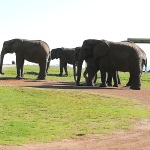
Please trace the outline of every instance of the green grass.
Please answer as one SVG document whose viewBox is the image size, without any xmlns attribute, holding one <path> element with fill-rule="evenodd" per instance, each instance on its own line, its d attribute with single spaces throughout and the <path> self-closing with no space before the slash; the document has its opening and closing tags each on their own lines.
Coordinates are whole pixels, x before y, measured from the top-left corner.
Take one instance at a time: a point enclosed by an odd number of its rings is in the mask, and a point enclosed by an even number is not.
<svg viewBox="0 0 150 150">
<path fill-rule="evenodd" d="M 144 107 L 128 99 L 121 98 L 108 96 L 104 96 L 92 94 L 88 94 L 87 92 L 77 91 L 60 90 L 44 89 L 22 88 L 18 87 L 8 87 L 0 86 L 0 144 L 14 145 L 19 144 L 29 143 L 44 142 L 49 142 L 53 140 L 61 140 L 67 138 L 75 138 L 82 135 L 89 134 L 104 134 L 119 130 L 126 129 L 131 129 L 133 126 L 133 124 L 143 118 L 150 118 L 150 112 L 149 108 Z M 69 77 L 58 77 L 55 75 L 59 73 L 59 67 L 51 67 L 46 80 L 68 81 L 74 81 L 72 68 L 69 68 Z M 37 77 L 38 70 L 38 66 L 25 66 L 25 78 L 34 79 Z M 16 74 L 15 68 L 4 68 L 5 75 L 2 77 L 8 78 L 10 77 L 15 78 Z M 150 88 L 150 78 L 148 73 L 143 73 L 142 78 L 142 86 Z M 126 84 L 128 79 L 128 73 L 120 73 L 122 84 Z"/>
<path fill-rule="evenodd" d="M 59 73 L 59 67 L 51 66 L 48 72 L 48 74 L 46 78 L 48 80 L 57 81 L 61 81 L 74 82 L 73 72 L 73 68 L 69 67 L 68 68 L 69 75 L 67 76 L 60 77 L 56 75 L 60 74 Z M 35 79 L 37 78 L 39 69 L 37 65 L 29 66 L 31 65 L 25 65 L 24 70 L 24 77 L 27 78 L 31 79 Z M 147 73 L 143 72 L 142 74 L 141 81 L 142 87 L 149 88 L 150 88 L 150 73 Z M 16 76 L 16 69 L 15 67 L 11 67 L 9 68 L 4 68 L 4 73 L 6 74 L 1 77 L 10 77 L 15 78 Z M 121 80 L 121 84 L 124 86 L 125 86 L 129 79 L 129 73 L 127 72 L 119 72 L 119 75 Z M 100 83 L 100 74 L 98 71 L 98 76 L 97 83 Z M 81 78 L 81 82 L 84 82 L 85 81 L 83 77 Z M 84 70 L 83 68 L 83 70 L 82 73 Z"/>
<path fill-rule="evenodd" d="M 0 144 L 5 144 L 9 145 L 14 144 L 33 143 L 38 142 L 48 142 L 54 140 L 59 140 L 67 138 L 75 138 L 81 135 L 90 134 L 102 134 L 109 133 L 115 130 L 126 129 L 131 129 L 134 122 L 142 118 L 150 118 L 150 112 L 149 110 L 130 100 L 115 97 L 107 96 L 101 96 L 89 94 L 82 92 L 77 91 L 53 90 L 44 90 L 28 88 L 12 87 L 2 87 L 1 85 L 0 90 L 1 99 L 0 102 Z"/>
</svg>

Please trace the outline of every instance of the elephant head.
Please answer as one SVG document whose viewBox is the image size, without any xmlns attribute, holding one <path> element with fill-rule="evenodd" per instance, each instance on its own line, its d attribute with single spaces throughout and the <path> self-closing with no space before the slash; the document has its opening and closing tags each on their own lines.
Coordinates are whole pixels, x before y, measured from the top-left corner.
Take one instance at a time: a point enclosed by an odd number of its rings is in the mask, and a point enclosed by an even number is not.
<svg viewBox="0 0 150 150">
<path fill-rule="evenodd" d="M 51 52 L 51 59 L 57 59 L 63 56 L 61 55 L 64 55 L 64 48 L 55 48 L 57 49 L 52 49 Z"/>
<path fill-rule="evenodd" d="M 3 46 L 0 57 L 0 74 L 4 74 L 2 73 L 2 69 L 3 63 L 4 55 L 10 51 L 11 49 L 11 44 L 12 42 L 7 41 L 3 43 Z"/>
<path fill-rule="evenodd" d="M 0 74 L 4 74 L 2 73 L 2 69 L 3 63 L 4 55 L 8 53 L 13 53 L 17 51 L 19 47 L 20 43 L 21 42 L 23 42 L 21 40 L 17 39 L 12 39 L 14 40 L 5 41 L 3 44 L 3 46 L 0 57 Z"/>
<path fill-rule="evenodd" d="M 85 40 L 82 45 L 81 49 L 79 53 L 78 60 L 77 75 L 78 76 L 77 79 L 76 83 L 78 86 L 80 81 L 82 68 L 83 61 L 89 59 L 87 58 L 92 58 L 94 57 L 93 52 L 93 50 L 95 46 L 99 41 L 100 40 L 91 39 L 87 39 L 89 40 Z"/>
</svg>

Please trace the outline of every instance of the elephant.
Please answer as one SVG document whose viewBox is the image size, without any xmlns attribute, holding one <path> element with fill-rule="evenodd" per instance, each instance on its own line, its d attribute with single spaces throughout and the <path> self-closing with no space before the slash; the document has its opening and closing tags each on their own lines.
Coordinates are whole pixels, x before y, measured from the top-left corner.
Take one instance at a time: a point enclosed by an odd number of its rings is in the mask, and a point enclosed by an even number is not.
<svg viewBox="0 0 150 150">
<path fill-rule="evenodd" d="M 68 64 L 74 65 L 73 64 L 73 59 L 75 48 L 65 48 L 61 47 L 63 48 L 59 48 L 53 49 L 51 51 L 51 57 L 52 61 L 54 59 L 58 59 L 59 57 L 60 61 L 60 71 L 59 76 L 62 76 L 63 74 L 63 68 L 65 71 L 65 75 L 68 76 L 67 65 Z"/>
<path fill-rule="evenodd" d="M 98 64 L 96 63 L 95 62 L 93 58 L 89 57 L 89 58 L 85 60 L 86 64 L 86 67 L 84 73 L 83 71 L 83 75 L 85 79 L 87 85 L 90 86 L 94 86 L 96 82 L 97 78 L 97 73 L 99 70 Z M 75 48 L 74 57 L 74 63 L 77 63 L 78 61 L 79 54 L 81 49 L 81 47 L 77 47 Z M 107 79 L 107 82 L 108 86 L 112 86 L 112 76 L 109 72 Z M 117 72 L 118 84 L 122 84 L 120 82 L 120 79 L 118 74 Z M 75 72 L 74 75 L 75 77 Z M 76 79 L 75 80 L 76 82 Z"/>
<path fill-rule="evenodd" d="M 141 82 L 140 82 L 142 70 L 142 53 L 140 47 L 133 43 L 129 42 L 113 42 L 105 40 L 88 39 L 84 41 L 83 42 L 82 46 L 78 59 L 78 65 L 77 76 L 78 74 L 77 81 L 77 85 L 79 85 L 81 74 L 83 60 L 87 60 L 86 59 L 91 57 L 94 59 L 95 63 L 98 63 L 98 66 L 101 73 L 101 87 L 106 87 L 106 72 L 111 73 L 114 79 L 114 84 L 117 85 L 118 83 L 117 75 L 117 71 L 129 72 L 133 79 L 131 84 L 130 89 L 139 90 L 141 89 Z"/>
<path fill-rule="evenodd" d="M 22 79 L 24 75 L 23 71 L 24 61 L 25 60 L 36 63 L 40 64 L 39 65 L 39 74 L 37 78 L 39 80 L 44 80 L 46 76 L 46 71 L 47 73 L 49 65 L 51 58 L 51 56 L 50 49 L 47 43 L 41 40 L 35 40 L 17 39 L 11 39 L 13 40 L 4 41 L 3 46 L 1 53 L 0 68 L 0 73 L 3 74 L 2 70 L 4 55 L 8 53 L 15 53 L 16 55 L 16 62 L 17 74 L 16 79 Z"/>
</svg>

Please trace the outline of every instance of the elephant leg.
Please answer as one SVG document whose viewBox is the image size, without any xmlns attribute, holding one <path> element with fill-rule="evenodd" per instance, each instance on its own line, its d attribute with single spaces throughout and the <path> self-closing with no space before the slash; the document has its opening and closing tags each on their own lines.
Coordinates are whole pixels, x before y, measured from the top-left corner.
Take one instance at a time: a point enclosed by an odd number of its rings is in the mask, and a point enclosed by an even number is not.
<svg viewBox="0 0 150 150">
<path fill-rule="evenodd" d="M 62 76 L 63 72 L 63 70 L 64 64 L 62 60 L 60 58 L 60 72 L 59 76 Z"/>
<path fill-rule="evenodd" d="M 87 85 L 90 86 L 94 86 L 96 82 L 97 78 L 97 70 L 92 70 L 92 72 L 88 72 Z"/>
<path fill-rule="evenodd" d="M 85 71 L 87 75 L 88 73 L 88 76 L 86 82 L 88 86 L 94 86 L 96 82 L 97 78 L 97 73 L 99 69 L 99 65 L 96 63 L 92 61 L 94 60 L 89 59 L 89 61 L 87 63 L 86 71 Z"/>
<path fill-rule="evenodd" d="M 101 80 L 102 84 L 101 82 L 100 87 L 107 87 L 106 80 L 106 71 L 102 70 L 100 70 L 101 74 Z"/>
<path fill-rule="evenodd" d="M 118 76 L 117 71 L 113 71 L 113 79 L 114 83 L 113 87 L 118 87 Z"/>
<path fill-rule="evenodd" d="M 64 66 L 65 74 L 67 76 L 68 76 L 67 65 L 67 64 L 66 62 Z"/>
<path fill-rule="evenodd" d="M 100 68 L 98 63 L 93 60 L 90 61 L 91 62 L 92 61 L 92 65 L 91 63 L 87 63 L 87 67 L 89 68 L 88 71 L 89 69 L 88 74 L 88 84 L 94 86 L 95 86 L 95 84 L 97 80 L 97 73 L 100 69 L 98 68 Z"/>
<path fill-rule="evenodd" d="M 97 72 L 96 75 L 94 77 L 93 82 L 95 86 L 97 79 Z"/>
<path fill-rule="evenodd" d="M 118 84 L 121 85 L 120 76 L 119 78 L 118 70 L 117 73 Z"/>
<path fill-rule="evenodd" d="M 24 61 L 23 59 L 21 66 L 21 76 L 23 79 L 24 75 L 24 68 L 23 70 L 24 66 Z"/>
<path fill-rule="evenodd" d="M 45 80 L 46 74 L 46 67 L 47 63 L 46 58 L 44 62 L 44 60 L 40 63 L 39 64 L 39 74 L 37 78 L 39 80 Z"/>
<path fill-rule="evenodd" d="M 86 66 L 84 73 L 83 74 L 84 79 L 85 77 L 86 85 L 88 82 L 88 78 L 87 74 L 88 74 L 87 68 Z"/>
<path fill-rule="evenodd" d="M 141 73 L 134 73 L 132 84 L 130 88 L 131 89 L 136 90 L 140 90 L 141 88 L 141 82 L 140 81 L 141 77 Z"/>
<path fill-rule="evenodd" d="M 92 70 L 93 72 L 91 65 L 90 67 L 88 63 L 87 62 L 87 67 L 86 67 L 84 72 L 83 75 L 85 79 L 87 87 L 88 86 L 92 86 L 93 85 L 92 82 L 92 72 L 93 74 Z"/>
<path fill-rule="evenodd" d="M 79 58 L 77 68 L 77 78 L 76 85 L 79 86 L 80 86 L 80 82 L 82 69 L 83 60 L 82 59 L 80 60 Z"/>
<path fill-rule="evenodd" d="M 131 72 L 130 75 L 128 83 L 127 82 L 126 86 L 131 86 L 132 84 L 133 78 L 133 74 Z"/>
<path fill-rule="evenodd" d="M 108 86 L 112 86 L 112 73 L 109 72 L 107 77 L 107 81 L 106 82 Z"/>
<path fill-rule="evenodd" d="M 60 72 L 59 76 L 62 76 L 63 72 L 63 67 L 60 67 Z"/>
<path fill-rule="evenodd" d="M 17 74 L 16 79 L 21 79 L 22 77 L 21 78 L 21 73 L 20 66 L 16 64 L 17 66 L 16 65 L 17 69 Z"/>
<path fill-rule="evenodd" d="M 21 79 L 22 77 L 21 72 L 22 74 L 23 67 L 22 69 L 23 63 L 23 59 L 17 52 L 16 55 L 16 62 L 17 74 L 16 79 Z"/>
</svg>

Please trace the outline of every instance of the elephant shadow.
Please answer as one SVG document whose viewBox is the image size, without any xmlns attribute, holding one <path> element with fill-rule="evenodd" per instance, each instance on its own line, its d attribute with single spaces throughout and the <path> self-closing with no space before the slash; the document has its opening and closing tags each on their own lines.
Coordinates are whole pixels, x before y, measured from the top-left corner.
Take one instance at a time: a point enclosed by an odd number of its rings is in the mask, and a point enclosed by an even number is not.
<svg viewBox="0 0 150 150">
<path fill-rule="evenodd" d="M 47 76 L 58 76 L 58 74 L 47 74 Z"/>
<path fill-rule="evenodd" d="M 47 76 L 52 76 L 63 77 L 68 77 L 65 75 L 60 76 L 59 74 L 53 74 L 49 73 L 51 74 L 48 73 Z M 30 72 L 25 73 L 29 75 L 33 75 L 37 76 L 39 74 L 37 72 L 32 71 Z"/>
<path fill-rule="evenodd" d="M 14 77 L 0 77 L 0 80 L 14 80 Z"/>
<path fill-rule="evenodd" d="M 34 75 L 38 75 L 38 73 L 33 71 L 32 72 L 28 72 L 25 74 Z"/>
<path fill-rule="evenodd" d="M 47 74 L 47 76 L 51 76 L 64 77 L 68 77 L 65 75 L 60 76 L 59 74 Z"/>
<path fill-rule="evenodd" d="M 28 72 L 25 74 L 32 75 L 38 75 L 38 73 L 33 71 L 29 72 Z M 47 74 L 47 76 L 60 76 L 57 74 Z"/>
</svg>

